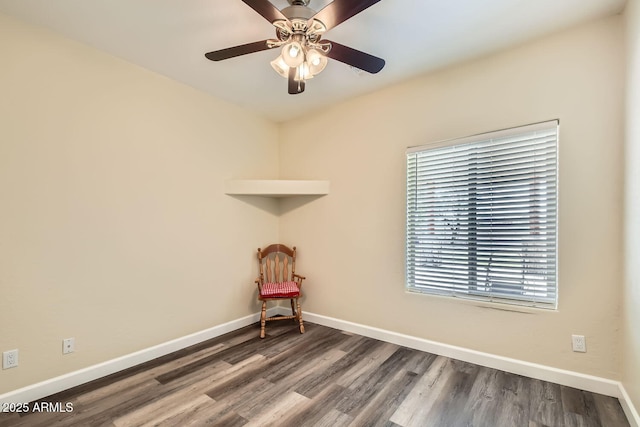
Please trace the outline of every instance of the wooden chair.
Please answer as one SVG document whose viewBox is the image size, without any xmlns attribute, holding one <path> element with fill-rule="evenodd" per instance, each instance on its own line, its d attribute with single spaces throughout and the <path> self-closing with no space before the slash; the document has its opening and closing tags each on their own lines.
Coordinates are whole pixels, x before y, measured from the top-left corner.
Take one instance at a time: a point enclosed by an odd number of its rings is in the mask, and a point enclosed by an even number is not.
<svg viewBox="0 0 640 427">
<path fill-rule="evenodd" d="M 263 249 L 258 248 L 259 272 L 260 276 L 256 281 L 258 288 L 258 299 L 262 301 L 260 338 L 264 338 L 266 322 L 274 320 L 296 320 L 299 326 L 300 333 L 305 333 L 300 302 L 302 281 L 306 278 L 295 273 L 296 247 L 290 248 L 281 244 L 272 244 Z M 291 302 L 292 315 L 266 318 L 266 307 L 268 301 L 288 300 Z"/>
</svg>

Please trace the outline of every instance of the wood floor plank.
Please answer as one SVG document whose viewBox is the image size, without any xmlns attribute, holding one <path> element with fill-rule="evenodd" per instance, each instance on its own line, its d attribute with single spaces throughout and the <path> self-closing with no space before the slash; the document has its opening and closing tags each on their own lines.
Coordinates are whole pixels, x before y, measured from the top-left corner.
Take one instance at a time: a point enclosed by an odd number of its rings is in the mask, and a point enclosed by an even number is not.
<svg viewBox="0 0 640 427">
<path fill-rule="evenodd" d="M 494 417 L 496 427 L 499 426 L 510 427 L 516 425 L 527 425 L 530 420 L 530 394 L 529 379 L 517 375 L 506 373 L 498 370 L 496 375 L 498 379 L 496 384 L 500 385 L 499 393 L 499 404 L 495 410 L 496 414 Z"/>
<path fill-rule="evenodd" d="M 256 353 L 262 354 L 266 357 L 271 357 L 289 350 L 299 344 L 299 340 L 293 338 L 301 338 L 297 329 L 293 330 L 290 326 L 285 328 L 281 324 L 280 327 L 271 327 L 270 331 L 264 339 L 254 339 L 242 346 L 238 347 L 230 347 L 227 351 L 223 352 L 219 355 L 222 359 L 232 364 L 249 356 Z M 310 337 L 327 334 L 331 332 L 321 329 L 313 328 L 308 332 Z M 312 341 L 312 339 L 305 337 L 305 341 Z"/>
<path fill-rule="evenodd" d="M 166 427 L 183 426 L 201 419 L 203 413 L 209 406 L 213 406 L 216 403 L 206 395 L 197 395 L 196 398 L 175 400 L 172 402 L 163 402 L 164 406 L 156 407 L 152 412 L 146 412 L 142 418 L 134 422 L 130 419 L 123 422 L 123 419 L 114 421 L 115 427 L 141 426 L 145 427 L 160 426 Z"/>
<path fill-rule="evenodd" d="M 306 364 L 302 365 L 298 365 L 299 369 L 289 371 L 279 377 L 274 377 L 269 373 L 264 377 L 280 385 L 290 389 L 294 389 L 296 385 L 301 383 L 308 378 L 314 378 L 321 375 L 338 361 L 344 357 L 347 353 L 338 349 L 329 349 L 324 352 L 315 359 L 308 359 Z"/>
<path fill-rule="evenodd" d="M 224 402 L 216 402 L 208 398 L 200 402 L 194 412 L 189 412 L 177 413 L 160 420 L 150 420 L 142 426 L 160 426 L 173 427 L 178 426 L 182 427 L 189 426 L 211 426 L 230 427 L 243 426 L 249 421 L 236 413 Z"/>
<path fill-rule="evenodd" d="M 182 364 L 175 369 L 157 376 L 156 379 L 162 384 L 166 384 L 176 379 L 181 378 L 195 372 L 197 373 L 202 367 L 224 360 L 224 355 L 229 351 L 229 347 L 219 351 L 198 359 Z M 260 354 L 255 352 L 252 354 Z"/>
<path fill-rule="evenodd" d="M 264 364 L 244 370 L 242 374 L 237 376 L 226 382 L 221 382 L 215 387 L 207 391 L 208 395 L 217 400 L 225 398 L 225 394 L 249 383 L 259 377 L 274 384 L 272 394 L 279 390 L 286 391 L 294 388 L 303 378 L 314 374 L 317 366 L 329 366 L 344 355 L 344 351 L 336 350 L 325 351 L 325 348 L 331 348 L 331 344 L 339 342 L 330 340 L 312 341 L 298 340 L 298 346 L 310 348 L 309 357 L 297 357 L 301 350 L 294 345 L 286 351 L 275 356 L 270 359 L 266 359 Z M 339 340 L 344 339 L 338 334 L 331 335 Z M 254 399 L 254 405 L 259 400 Z M 273 375 L 275 371 L 279 375 Z M 329 346 L 324 348 L 323 344 Z"/>
<path fill-rule="evenodd" d="M 274 383 L 265 378 L 253 378 L 235 383 L 227 383 L 220 387 L 217 387 L 207 392 L 209 396 L 217 400 L 221 400 L 238 401 L 240 404 L 232 406 L 239 411 L 240 415 L 247 416 L 254 412 L 262 410 L 262 407 L 267 406 L 273 401 L 274 397 L 292 390 L 297 383 L 307 376 L 314 375 L 333 363 L 345 354 L 343 351 L 336 349 L 331 349 L 318 360 L 312 360 L 311 363 L 315 362 L 316 366 L 305 369 L 292 370 L 289 375 L 279 378 Z"/>
<path fill-rule="evenodd" d="M 310 398 L 314 397 L 326 386 L 334 382 L 349 370 L 369 353 L 374 352 L 386 344 L 379 341 L 367 338 L 356 343 L 347 354 L 330 367 L 323 372 L 307 378 L 302 382 L 296 386 L 295 391 Z"/>
<path fill-rule="evenodd" d="M 203 393 L 209 388 L 220 378 L 232 371 L 230 366 L 223 362 L 221 362 L 201 372 L 198 381 L 191 377 L 189 381 L 171 383 L 171 386 L 166 386 L 163 395 L 157 395 L 155 399 L 140 403 L 136 408 L 129 411 L 113 421 L 116 426 L 127 426 L 144 424 L 148 419 L 159 416 L 165 413 L 171 413 L 175 408 L 180 407 L 185 403 L 200 399 L 207 401 L 212 400 Z"/>
<path fill-rule="evenodd" d="M 246 427 L 264 427 L 277 426 L 281 425 L 280 420 L 290 411 L 307 402 L 309 399 L 295 392 L 290 392 L 278 397 L 278 399 L 274 399 L 273 404 L 266 407 L 264 409 L 253 416 L 249 423 L 246 424 Z"/>
<path fill-rule="evenodd" d="M 454 372 L 448 358 L 439 355 L 433 362 L 430 367 L 420 378 L 400 406 L 394 413 L 389 420 L 404 427 L 417 426 L 422 426 L 436 400 L 446 385 L 446 378 Z"/>
<path fill-rule="evenodd" d="M 134 414 L 140 411 L 149 414 L 154 413 L 146 408 L 150 407 L 156 407 L 158 401 L 166 404 L 170 403 L 175 404 L 185 396 L 199 396 L 215 382 L 233 373 L 242 367 L 228 366 L 223 362 L 212 365 L 198 374 L 182 381 L 177 381 L 168 386 L 164 386 L 154 380 L 154 388 L 145 393 L 141 392 L 136 392 L 132 389 L 109 396 L 115 403 L 106 405 L 104 400 L 84 406 L 80 398 L 77 401 L 82 416 L 77 416 L 77 420 L 89 420 L 94 421 L 103 419 L 113 421 L 115 420 L 114 414 Z"/>
<path fill-rule="evenodd" d="M 431 364 L 436 359 L 437 355 L 416 350 L 414 350 L 408 358 L 404 362 L 404 369 L 410 372 L 416 373 L 418 375 L 423 375 L 429 368 Z"/>
<path fill-rule="evenodd" d="M 38 427 L 47 427 L 59 425 L 65 425 L 71 417 L 77 425 L 87 424 L 98 425 L 112 424 L 113 412 L 124 413 L 130 411 L 147 398 L 152 399 L 160 389 L 161 385 L 153 379 L 149 379 L 140 383 L 132 384 L 130 388 L 113 395 L 109 395 L 97 404 L 83 405 L 77 401 L 72 401 L 74 405 L 74 409 L 70 418 L 67 413 L 53 413 L 37 412 L 26 415 L 19 426 Z"/>
<path fill-rule="evenodd" d="M 344 387 L 336 384 L 332 384 L 327 387 L 313 399 L 310 399 L 297 410 L 285 416 L 281 421 L 283 426 L 302 426 L 306 425 L 311 426 L 322 424 L 324 419 L 328 412 L 333 412 L 334 415 L 341 415 L 335 408 L 346 391 Z M 347 417 L 347 418 L 351 421 L 351 417 Z"/>
<path fill-rule="evenodd" d="M 613 398 L 528 378 L 427 353 L 306 322 L 306 334 L 299 334 L 295 324 L 283 321 L 269 323 L 265 340 L 258 339 L 259 326 L 253 325 L 44 399 L 38 402 L 72 403 L 74 412 L 14 414 L 0 414 L 0 427 L 102 426 L 107 427 L 152 426 L 241 426 L 248 425 L 294 427 L 317 426 L 456 427 L 567 427 L 576 426 L 629 427 L 619 402 Z"/>
<path fill-rule="evenodd" d="M 336 410 L 331 408 L 313 427 L 343 427 L 350 426 L 352 421 L 351 417 Z"/>
<path fill-rule="evenodd" d="M 395 352 L 398 350 L 398 346 L 390 343 L 385 343 L 385 344 L 377 348 L 355 363 L 336 380 L 337 384 L 346 387 L 356 387 L 362 382 L 386 360 Z"/>
<path fill-rule="evenodd" d="M 285 379 L 273 382 L 271 387 L 264 392 L 260 392 L 252 393 L 251 401 L 247 402 L 237 409 L 238 413 L 243 416 L 250 418 L 252 413 L 258 412 L 262 411 L 264 407 L 268 407 L 272 405 L 277 401 L 279 397 L 290 392 L 293 388 L 295 384 L 302 382 L 306 377 L 318 375 L 319 371 L 301 369 L 296 371 L 292 371 L 290 375 Z M 327 356 L 326 362 L 333 362 L 342 358 L 343 352 L 339 350 L 332 350 Z M 299 407 L 302 410 L 304 406 Z"/>
<path fill-rule="evenodd" d="M 468 397 L 464 412 L 469 418 L 470 425 L 481 427 L 497 427 L 498 423 L 505 422 L 499 420 L 499 412 L 503 411 L 503 399 L 504 387 L 501 381 L 500 371 L 493 369 L 482 367 L 478 374 Z"/>
<path fill-rule="evenodd" d="M 616 400 L 604 395 L 592 393 L 594 399 L 597 413 L 600 420 L 607 420 L 608 425 L 615 426 L 623 426 L 627 421 L 624 413 L 620 411 L 620 403 Z M 604 423 L 602 427 L 607 427 Z"/>
<path fill-rule="evenodd" d="M 354 418 L 353 423 L 355 425 L 374 427 L 382 427 L 388 425 L 390 418 L 406 397 L 415 384 L 418 378 L 418 374 L 401 369 L 387 382 L 377 389 L 375 395 L 370 398 Z"/>
<path fill-rule="evenodd" d="M 244 419 L 248 422 L 250 415 L 257 412 L 269 399 L 273 395 L 274 389 L 274 384 L 261 378 L 257 378 L 256 380 L 235 389 L 231 394 L 227 394 L 224 398 L 215 401 L 219 416 L 226 416 L 229 412 L 233 412 Z M 248 415 L 246 418 L 243 414 Z"/>
<path fill-rule="evenodd" d="M 542 426 L 552 425 L 553 421 L 561 418 L 563 409 L 559 385 L 532 379 L 530 382 L 531 393 L 530 391 L 530 420 Z"/>
<path fill-rule="evenodd" d="M 362 375 L 362 380 L 355 382 L 348 387 L 349 393 L 345 395 L 341 402 L 337 405 L 338 410 L 351 416 L 355 417 L 366 404 L 371 401 L 380 390 L 400 371 L 404 365 L 403 361 L 407 359 L 408 354 L 414 351 L 407 348 L 396 346 L 396 351 L 387 358 L 378 366 L 374 363 L 375 369 L 367 375 Z"/>
<path fill-rule="evenodd" d="M 21 418 L 19 414 L 17 413 L 11 413 L 8 412 L 4 413 L 0 413 L 0 427 L 11 427 L 19 425 L 21 422 Z"/>
<path fill-rule="evenodd" d="M 322 359 L 327 352 L 327 350 L 337 346 L 347 338 L 343 334 L 334 333 L 317 339 L 306 339 L 300 342 L 298 346 L 293 346 L 288 350 L 271 359 L 273 361 L 264 373 L 264 378 L 274 382 L 279 381 L 301 369 L 310 369 L 317 361 Z M 339 351 L 334 353 L 344 355 L 347 353 Z M 298 354 L 304 354 L 306 357 L 299 357 Z"/>
<path fill-rule="evenodd" d="M 571 387 L 561 386 L 561 398 L 564 410 L 564 419 L 565 425 L 569 427 L 573 426 L 584 427 L 601 427 L 598 417 L 594 399 L 592 393 L 588 393 Z"/>
<path fill-rule="evenodd" d="M 441 389 L 429 412 L 421 421 L 422 426 L 429 425 L 468 425 L 472 415 L 464 411 L 467 402 L 473 385 L 477 378 L 480 367 L 464 362 L 449 359 L 449 364 L 451 368 L 450 374 L 441 380 L 445 384 Z"/>
</svg>

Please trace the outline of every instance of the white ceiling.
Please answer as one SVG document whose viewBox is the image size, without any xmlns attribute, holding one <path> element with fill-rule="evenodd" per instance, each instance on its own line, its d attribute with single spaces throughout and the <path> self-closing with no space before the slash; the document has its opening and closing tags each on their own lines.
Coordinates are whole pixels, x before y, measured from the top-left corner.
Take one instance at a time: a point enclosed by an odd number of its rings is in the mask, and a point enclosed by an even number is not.
<svg viewBox="0 0 640 427">
<path fill-rule="evenodd" d="M 318 110 L 323 107 L 451 64 L 496 51 L 583 22 L 623 11 L 626 0 L 383 0 L 328 32 L 326 38 L 385 59 L 387 64 L 379 74 L 369 75 L 332 60 L 323 72 L 307 83 L 305 93 L 289 96 L 286 81 L 271 69 L 269 62 L 279 54 L 274 49 L 218 62 L 209 61 L 203 56 L 206 52 L 274 37 L 273 26 L 240 0 L 0 0 L 0 12 L 17 17 L 27 22 L 44 26 L 64 35 L 248 109 L 274 121 L 283 121 Z M 318 11 L 331 0 L 311 0 L 310 7 Z M 280 10 L 288 5 L 287 0 L 271 0 Z"/>
</svg>

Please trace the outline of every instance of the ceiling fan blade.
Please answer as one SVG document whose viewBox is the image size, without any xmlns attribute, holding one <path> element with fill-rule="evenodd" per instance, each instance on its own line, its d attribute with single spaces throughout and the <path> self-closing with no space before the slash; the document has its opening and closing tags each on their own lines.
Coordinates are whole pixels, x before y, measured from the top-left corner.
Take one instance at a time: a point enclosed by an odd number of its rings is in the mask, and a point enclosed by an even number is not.
<svg viewBox="0 0 640 427">
<path fill-rule="evenodd" d="M 292 66 L 289 70 L 288 83 L 288 93 L 292 95 L 297 94 L 304 92 L 305 88 L 305 81 L 295 81 L 296 68 Z"/>
<path fill-rule="evenodd" d="M 232 47 L 210 52 L 205 54 L 205 57 L 213 61 L 219 61 L 243 55 L 261 51 L 273 48 L 268 45 L 267 40 L 261 41 L 245 44 Z"/>
<path fill-rule="evenodd" d="M 253 9 L 267 20 L 272 23 L 278 20 L 283 20 L 288 21 L 288 19 L 271 3 L 267 0 L 241 0 Z"/>
<path fill-rule="evenodd" d="M 329 40 L 325 40 L 323 41 L 331 43 L 331 48 L 327 54 L 328 57 L 360 69 L 373 74 L 378 73 L 384 66 L 386 62 L 382 59 L 374 56 Z"/>
<path fill-rule="evenodd" d="M 335 0 L 314 15 L 312 19 L 316 19 L 322 22 L 328 30 L 336 26 L 380 1 L 381 0 Z"/>
</svg>

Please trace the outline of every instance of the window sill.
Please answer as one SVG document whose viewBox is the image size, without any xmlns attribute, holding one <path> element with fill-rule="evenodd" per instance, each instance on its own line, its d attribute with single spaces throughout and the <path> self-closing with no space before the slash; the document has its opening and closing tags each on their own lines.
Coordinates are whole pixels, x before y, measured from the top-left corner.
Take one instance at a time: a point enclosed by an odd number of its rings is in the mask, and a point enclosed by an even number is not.
<svg viewBox="0 0 640 427">
<path fill-rule="evenodd" d="M 433 294 L 410 290 L 405 288 L 405 293 L 410 295 L 427 297 L 440 299 L 451 303 L 469 305 L 481 308 L 502 311 L 536 315 L 539 314 L 551 314 L 558 313 L 558 308 L 546 308 L 514 304 L 478 300 L 470 298 L 469 299 L 459 297 L 444 295 Z"/>
</svg>

